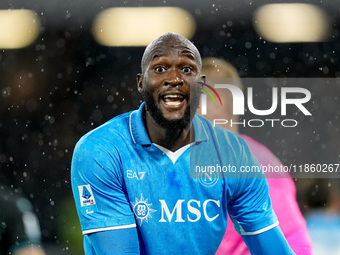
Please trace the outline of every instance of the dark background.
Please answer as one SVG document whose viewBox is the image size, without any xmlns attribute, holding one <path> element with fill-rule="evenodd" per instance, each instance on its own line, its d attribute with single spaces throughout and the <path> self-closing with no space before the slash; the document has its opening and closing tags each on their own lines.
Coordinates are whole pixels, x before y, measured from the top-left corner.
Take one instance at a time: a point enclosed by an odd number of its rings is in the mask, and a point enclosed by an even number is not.
<svg viewBox="0 0 340 255">
<path fill-rule="evenodd" d="M 34 1 L 1 1 L 0 9 L 13 9 L 28 8 L 37 12 L 41 21 L 41 31 L 37 41 L 24 49 L 0 50 L 0 170 L 1 184 L 9 186 L 26 195 L 32 202 L 40 220 L 44 243 L 51 253 L 78 253 L 74 245 L 81 236 L 70 189 L 70 164 L 74 145 L 83 134 L 121 113 L 137 108 L 141 102 L 141 98 L 136 89 L 136 75 L 140 70 L 140 61 L 144 47 L 107 47 L 99 45 L 91 35 L 91 25 L 95 16 L 103 9 L 118 6 L 178 6 L 190 12 L 196 21 L 196 31 L 192 39 L 203 57 L 215 56 L 223 58 L 232 63 L 244 78 L 263 77 L 340 78 L 339 61 L 340 40 L 339 36 L 340 30 L 339 1 L 298 1 L 320 5 L 325 9 L 332 21 L 332 37 L 329 42 L 311 43 L 272 43 L 264 40 L 255 31 L 252 24 L 252 16 L 255 9 L 262 4 L 270 1 L 233 0 L 217 1 L 103 1 L 76 1 L 38 0 Z M 285 163 L 305 164 L 316 161 L 322 163 L 339 163 L 340 146 L 339 121 L 340 114 L 339 101 L 340 91 L 339 86 L 311 86 L 312 98 L 308 105 L 314 116 L 303 119 L 297 129 L 288 130 L 280 128 L 248 128 L 241 130 L 268 146 Z M 303 212 L 307 212 L 311 206 L 307 203 L 305 192 L 308 187 L 315 185 L 315 180 L 305 178 L 296 180 L 299 202 Z M 260 92 L 259 98 L 271 98 L 271 91 L 267 89 Z M 260 108 L 266 104 L 265 100 L 258 100 L 257 104 Z M 255 118 L 247 114 L 244 118 Z"/>
</svg>

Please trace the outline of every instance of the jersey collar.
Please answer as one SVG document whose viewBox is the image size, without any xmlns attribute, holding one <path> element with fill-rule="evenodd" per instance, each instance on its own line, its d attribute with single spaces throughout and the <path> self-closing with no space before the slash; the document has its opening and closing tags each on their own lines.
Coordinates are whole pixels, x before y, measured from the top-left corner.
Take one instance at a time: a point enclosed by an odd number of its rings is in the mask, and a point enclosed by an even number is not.
<svg viewBox="0 0 340 255">
<path fill-rule="evenodd" d="M 130 128 L 130 132 L 132 139 L 136 144 L 145 145 L 149 145 L 152 143 L 147 132 L 143 119 L 143 112 L 145 107 L 145 103 L 142 103 L 138 110 L 131 112 L 129 122 Z"/>
<path fill-rule="evenodd" d="M 193 125 L 195 133 L 195 138 L 194 143 L 197 143 L 205 141 L 209 139 L 208 132 L 207 134 L 206 129 L 204 125 L 202 120 L 200 119 L 203 118 L 198 116 L 198 115 L 195 115 L 192 122 L 193 122 Z"/>
<path fill-rule="evenodd" d="M 143 112 L 145 108 L 145 103 L 143 102 L 139 108 L 139 109 L 132 112 L 131 111 L 129 122 L 130 133 L 133 141 L 137 144 L 144 145 L 151 145 L 152 143 L 145 127 L 143 119 Z M 195 133 L 195 139 L 194 143 L 200 142 L 208 140 L 208 136 L 206 130 L 202 121 L 198 116 L 195 116 L 193 120 L 193 124 Z"/>
</svg>

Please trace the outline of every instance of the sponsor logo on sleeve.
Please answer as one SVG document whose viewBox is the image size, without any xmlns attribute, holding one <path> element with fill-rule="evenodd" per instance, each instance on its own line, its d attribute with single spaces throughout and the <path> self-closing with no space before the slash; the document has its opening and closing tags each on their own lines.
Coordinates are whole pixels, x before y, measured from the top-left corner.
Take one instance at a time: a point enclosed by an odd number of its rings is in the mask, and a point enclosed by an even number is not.
<svg viewBox="0 0 340 255">
<path fill-rule="evenodd" d="M 80 198 L 80 204 L 82 208 L 82 211 L 86 213 L 87 214 L 97 211 L 97 209 L 95 199 L 91 188 L 89 184 L 85 185 L 78 186 L 78 187 Z"/>
</svg>

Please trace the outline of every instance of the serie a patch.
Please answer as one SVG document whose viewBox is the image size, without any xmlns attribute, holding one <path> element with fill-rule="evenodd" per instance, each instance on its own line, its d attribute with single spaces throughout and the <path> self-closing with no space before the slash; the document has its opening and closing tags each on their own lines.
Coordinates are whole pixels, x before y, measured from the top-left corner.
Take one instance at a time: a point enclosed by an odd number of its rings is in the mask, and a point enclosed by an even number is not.
<svg viewBox="0 0 340 255">
<path fill-rule="evenodd" d="M 80 203 L 82 212 L 87 214 L 92 213 L 97 211 L 96 201 L 91 188 L 89 184 L 85 185 L 78 186 L 79 193 L 80 199 Z"/>
</svg>

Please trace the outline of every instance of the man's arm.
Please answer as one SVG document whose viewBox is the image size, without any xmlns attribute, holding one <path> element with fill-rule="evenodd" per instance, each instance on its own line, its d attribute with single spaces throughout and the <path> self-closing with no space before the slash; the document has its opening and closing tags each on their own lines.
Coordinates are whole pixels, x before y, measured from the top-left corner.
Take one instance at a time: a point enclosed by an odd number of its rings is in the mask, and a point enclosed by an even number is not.
<svg viewBox="0 0 340 255">
<path fill-rule="evenodd" d="M 306 224 L 296 199 L 296 190 L 294 182 L 289 173 L 282 172 L 280 173 L 272 173 L 266 172 L 267 177 L 273 177 L 267 179 L 269 187 L 269 194 L 272 202 L 272 206 L 277 216 L 280 223 L 280 227 L 291 248 L 296 254 L 311 255 L 313 252 L 312 246 Z M 265 146 L 246 135 L 240 135 L 247 143 L 250 149 L 261 164 L 268 167 L 273 166 L 282 167 L 282 162 Z"/>
<path fill-rule="evenodd" d="M 248 248 L 253 255 L 269 255 L 273 254 L 278 255 L 288 255 L 295 254 L 290 247 L 278 225 L 275 227 L 262 233 L 255 235 L 247 235 L 242 237 Z"/>
<path fill-rule="evenodd" d="M 271 205 L 269 194 L 268 185 L 263 173 L 255 171 L 253 172 L 241 172 L 235 189 L 230 193 L 229 212 L 230 217 L 234 224 L 235 229 L 243 238 L 243 239 L 251 253 L 256 255 L 277 254 L 281 255 L 295 254 L 291 249 L 283 234 L 278 224 L 277 218 Z M 245 144 L 241 166 L 260 166 L 257 160 L 249 150 L 248 146 Z"/>
<path fill-rule="evenodd" d="M 139 248 L 137 235 L 135 218 L 123 184 L 123 177 L 121 173 L 121 168 L 118 150 L 114 148 L 111 143 L 107 144 L 105 140 L 98 140 L 96 136 L 86 140 L 83 139 L 78 142 L 73 155 L 71 169 L 71 176 L 72 188 L 79 218 L 84 236 L 84 242 L 85 254 L 130 254 L 123 251 L 134 251 Z"/>
<path fill-rule="evenodd" d="M 96 254 L 112 254 L 131 255 L 135 255 L 139 254 L 139 248 L 138 237 L 136 228 L 127 228 L 129 229 L 124 229 L 105 231 L 90 234 L 86 236 L 91 244 L 91 247 L 85 247 L 85 249 L 94 249 Z"/>
</svg>

